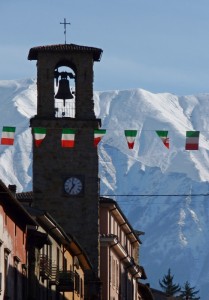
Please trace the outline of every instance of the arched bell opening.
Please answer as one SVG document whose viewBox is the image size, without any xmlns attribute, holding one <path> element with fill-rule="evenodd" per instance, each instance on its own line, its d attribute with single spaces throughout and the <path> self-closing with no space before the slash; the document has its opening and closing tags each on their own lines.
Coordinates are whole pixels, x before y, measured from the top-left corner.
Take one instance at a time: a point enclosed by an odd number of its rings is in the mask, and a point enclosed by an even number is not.
<svg viewBox="0 0 209 300">
<path fill-rule="evenodd" d="M 68 117 L 75 118 L 75 75 L 71 68 L 63 66 L 55 68 L 54 74 L 55 84 L 54 90 L 55 116 L 57 118 L 63 118 Z"/>
</svg>

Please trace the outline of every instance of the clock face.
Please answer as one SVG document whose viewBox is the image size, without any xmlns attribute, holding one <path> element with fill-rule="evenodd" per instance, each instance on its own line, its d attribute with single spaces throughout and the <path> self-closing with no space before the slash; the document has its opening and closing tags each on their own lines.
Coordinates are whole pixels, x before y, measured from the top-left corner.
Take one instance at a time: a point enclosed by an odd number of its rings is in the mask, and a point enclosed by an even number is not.
<svg viewBox="0 0 209 300">
<path fill-rule="evenodd" d="M 77 195 L 81 193 L 83 189 L 83 185 L 81 179 L 77 177 L 70 177 L 65 181 L 64 186 L 65 192 L 70 195 Z"/>
</svg>

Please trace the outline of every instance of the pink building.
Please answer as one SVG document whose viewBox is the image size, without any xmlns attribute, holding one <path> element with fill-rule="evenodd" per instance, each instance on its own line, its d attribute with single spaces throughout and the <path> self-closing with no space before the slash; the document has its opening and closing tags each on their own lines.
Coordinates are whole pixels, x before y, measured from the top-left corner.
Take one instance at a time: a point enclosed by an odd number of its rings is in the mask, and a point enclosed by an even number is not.
<svg viewBox="0 0 209 300">
<path fill-rule="evenodd" d="M 15 198 L 14 194 L 0 181 L 0 300 L 4 300 L 8 299 L 13 300 L 24 300 L 27 296 L 27 252 L 26 248 L 27 234 L 27 230 L 28 226 L 34 226 L 37 224 Z"/>
<path fill-rule="evenodd" d="M 116 202 L 114 200 L 107 198 L 100 198 L 100 259 L 101 281 L 103 282 L 102 297 L 103 300 L 140 300 L 145 298 L 143 296 L 145 288 L 140 288 L 145 285 L 139 284 L 138 283 L 140 279 L 146 279 L 146 275 L 143 268 L 139 264 L 139 248 L 141 243 L 139 237 L 142 232 L 135 232 Z M 150 297 L 146 298 L 148 300 L 153 299 L 150 292 Z"/>
</svg>

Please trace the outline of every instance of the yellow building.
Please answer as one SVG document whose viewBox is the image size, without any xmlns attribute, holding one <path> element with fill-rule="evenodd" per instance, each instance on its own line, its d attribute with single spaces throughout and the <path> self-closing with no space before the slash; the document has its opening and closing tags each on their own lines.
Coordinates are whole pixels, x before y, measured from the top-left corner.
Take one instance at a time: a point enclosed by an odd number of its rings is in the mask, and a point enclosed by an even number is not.
<svg viewBox="0 0 209 300">
<path fill-rule="evenodd" d="M 28 279 L 30 288 L 29 289 L 29 299 L 34 299 L 44 300 L 48 299 L 53 300 L 84 300 L 84 271 L 91 270 L 91 265 L 83 250 L 77 241 L 70 234 L 66 234 L 63 230 L 47 212 L 31 207 L 27 205 L 26 208 L 29 213 L 34 219 L 39 226 L 32 226 L 28 229 L 29 239 L 28 246 L 30 254 L 28 258 Z M 25 203 L 32 200 L 32 193 L 20 193 L 16 195 L 17 199 L 23 203 Z"/>
</svg>

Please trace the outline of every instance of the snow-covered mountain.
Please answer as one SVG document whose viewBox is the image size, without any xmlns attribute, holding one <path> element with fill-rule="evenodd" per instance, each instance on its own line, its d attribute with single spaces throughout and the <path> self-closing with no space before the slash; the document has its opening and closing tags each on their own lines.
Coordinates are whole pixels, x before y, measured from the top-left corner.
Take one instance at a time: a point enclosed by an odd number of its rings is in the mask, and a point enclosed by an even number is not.
<svg viewBox="0 0 209 300">
<path fill-rule="evenodd" d="M 167 272 L 170 267 L 176 283 L 182 284 L 187 280 L 199 289 L 202 300 L 208 300 L 209 282 L 209 121 L 209 94 L 202 94 L 195 96 L 178 96 L 166 93 L 156 94 L 140 89 L 132 90 L 96 92 L 94 94 L 96 116 L 102 119 L 102 128 L 108 130 L 99 145 L 101 188 L 101 195 L 110 196 L 118 202 L 134 228 L 146 233 L 140 238 L 143 242 L 140 253 L 140 262 L 144 267 L 148 277 L 148 282 L 155 288 L 159 288 L 158 282 Z M 14 146 L 6 146 L 0 145 L 0 178 L 7 184 L 16 184 L 18 192 L 32 190 L 32 157 L 31 144 L 32 138 L 29 123 L 30 117 L 36 114 L 36 84 L 35 80 L 28 79 L 15 81 L 0 81 L 0 126 L 16 126 L 15 142 Z M 185 136 L 187 130 L 196 130 L 200 131 L 199 151 L 185 151 Z M 137 129 L 138 133 L 133 151 L 129 149 L 123 131 L 127 129 Z M 169 130 L 170 150 L 165 147 L 157 135 L 156 130 Z"/>
</svg>

